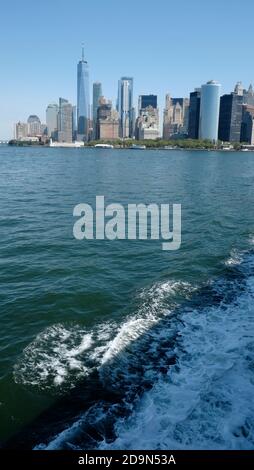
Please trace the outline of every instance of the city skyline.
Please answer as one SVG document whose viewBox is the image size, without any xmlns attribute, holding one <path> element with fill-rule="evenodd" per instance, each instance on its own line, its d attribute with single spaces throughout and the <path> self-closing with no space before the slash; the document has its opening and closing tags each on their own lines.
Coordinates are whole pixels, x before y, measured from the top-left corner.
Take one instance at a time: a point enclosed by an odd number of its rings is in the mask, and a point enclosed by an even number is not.
<svg viewBox="0 0 254 470">
<path fill-rule="evenodd" d="M 254 106 L 254 94 L 252 82 L 247 88 L 241 81 L 237 82 L 234 88 L 226 93 L 222 93 L 223 87 L 217 80 L 210 80 L 196 87 L 186 96 L 175 98 L 170 93 L 166 93 L 164 106 L 160 109 L 158 105 L 162 97 L 151 93 L 147 94 L 137 94 L 137 102 L 134 102 L 134 77 L 126 77 L 119 78 L 116 95 L 116 99 L 109 100 L 111 107 L 117 111 L 119 116 L 119 138 L 130 138 L 134 137 L 136 133 L 135 128 L 136 119 L 141 111 L 140 104 L 142 99 L 148 100 L 147 106 L 151 97 L 156 103 L 155 107 L 158 111 L 158 138 L 162 137 L 166 140 L 170 140 L 169 136 L 165 137 L 165 125 L 167 122 L 166 113 L 170 101 L 174 108 L 181 106 L 183 114 L 179 123 L 180 127 L 170 134 L 181 133 L 181 127 L 186 129 L 184 133 L 190 138 L 199 139 L 217 140 L 219 136 L 220 103 L 222 98 L 230 96 L 234 93 L 239 94 L 250 91 L 252 95 L 251 102 L 242 100 L 242 105 L 247 104 Z M 105 100 L 109 99 L 102 92 L 102 83 L 98 81 L 90 83 L 89 78 L 89 65 L 84 56 L 84 47 L 82 42 L 82 58 L 78 61 L 77 68 L 77 98 L 76 103 L 69 103 L 72 108 L 72 134 L 73 140 L 89 140 L 96 135 L 96 125 L 94 117 L 99 103 L 100 96 Z M 204 118 L 202 115 L 202 94 L 210 88 L 217 88 L 217 97 L 211 108 L 210 97 L 204 108 L 207 122 L 205 126 L 211 129 L 202 133 L 202 129 Z M 197 121 L 196 136 L 192 135 L 192 125 L 188 126 L 191 119 L 191 105 L 192 96 L 199 94 L 199 104 L 198 119 L 194 117 Z M 82 123 L 85 132 L 79 132 L 79 107 L 80 95 L 82 93 L 83 109 L 86 109 L 87 119 L 82 115 Z M 44 126 L 43 121 L 47 123 L 48 110 L 53 107 L 61 108 L 56 103 L 56 101 L 51 101 L 45 109 L 43 115 L 43 119 L 38 118 Z M 16 135 L 16 125 L 19 123 L 23 125 L 26 123 L 26 118 L 24 121 L 18 120 L 13 124 L 14 130 L 14 139 Z M 216 115 L 213 123 L 209 123 L 212 114 L 217 105 Z M 184 111 L 186 105 L 188 109 L 188 113 L 187 122 L 185 122 Z M 88 121 L 93 127 L 93 136 L 89 136 L 89 127 Z M 59 97 L 59 104 L 61 100 L 68 102 L 70 101 Z M 128 129 L 123 130 L 123 120 L 125 128 L 127 123 Z M 173 114 L 169 122 L 174 121 Z M 51 137 L 51 132 L 47 132 L 47 136 Z M 177 120 L 171 124 L 177 125 Z M 33 115 L 37 118 L 38 113 Z M 180 112 L 179 108 L 176 112 Z M 241 133 L 239 130 L 239 137 Z"/>
<path fill-rule="evenodd" d="M 118 92 L 115 109 L 112 102 L 102 95 L 102 84 L 98 82 L 93 83 L 92 105 L 88 107 L 89 99 L 88 63 L 84 59 L 84 52 L 82 48 L 82 60 L 78 62 L 77 98 L 78 106 L 72 104 L 64 98 L 59 97 L 59 105 L 50 102 L 46 109 L 46 124 L 43 123 L 37 115 L 30 115 L 26 122 L 16 121 L 14 128 L 14 139 L 20 140 L 31 139 L 35 142 L 41 140 L 46 143 L 51 139 L 60 143 L 83 142 L 94 140 L 114 140 L 121 139 L 152 140 L 160 139 L 171 140 L 184 138 L 206 140 L 212 142 L 221 141 L 235 143 L 248 143 L 254 146 L 254 90 L 251 84 L 247 90 L 241 82 L 237 82 L 230 94 L 221 94 L 221 84 L 213 80 L 207 82 L 189 94 L 189 98 L 183 97 L 176 97 L 166 94 L 165 105 L 163 112 L 163 119 L 160 126 L 160 116 L 157 95 L 139 95 L 137 108 L 133 106 L 133 91 L 134 79 L 130 77 L 122 77 L 118 82 Z M 82 86 L 82 97 L 86 97 L 83 116 L 80 111 L 80 86 Z M 84 128 L 79 132 L 77 123 L 81 120 Z"/>
<path fill-rule="evenodd" d="M 80 57 L 80 44 L 85 41 L 85 53 L 90 69 L 90 82 L 102 81 L 104 95 L 115 102 L 118 79 L 126 75 L 135 78 L 134 101 L 136 108 L 139 94 L 156 94 L 159 98 L 158 106 L 162 113 L 165 95 L 168 91 L 173 96 L 189 96 L 189 92 L 209 80 L 216 79 L 223 85 L 222 93 L 228 93 L 233 89 L 235 82 L 240 80 L 247 86 L 254 79 L 250 65 L 251 49 L 251 20 L 254 9 L 253 2 L 244 0 L 241 4 L 244 20 L 244 35 L 234 35 L 234 27 L 239 25 L 238 3 L 231 1 L 229 5 L 222 4 L 215 0 L 209 11 L 209 18 L 201 0 L 185 1 L 179 6 L 165 0 L 157 2 L 155 11 L 149 12 L 145 2 L 141 1 L 138 5 L 131 0 L 125 12 L 125 22 L 130 23 L 132 33 L 126 38 L 121 35 L 123 25 L 116 0 L 112 0 L 97 7 L 77 0 L 74 6 L 57 0 L 53 4 L 46 0 L 43 5 L 36 6 L 36 21 L 31 21 L 32 2 L 28 0 L 24 5 L 14 0 L 12 6 L 4 4 L 2 8 L 3 17 L 12 18 L 12 29 L 8 21 L 3 23 L 0 30 L 3 37 L 1 49 L 1 87 L 0 138 L 11 138 L 13 133 L 13 122 L 19 120 L 23 121 L 31 112 L 43 118 L 47 104 L 57 100 L 59 96 L 65 96 L 71 103 L 76 104 L 76 65 Z M 71 34 L 67 35 L 65 30 L 55 20 L 59 15 L 60 5 L 62 22 L 68 26 Z M 149 26 L 153 24 L 158 25 L 156 36 L 150 36 Z M 139 33 L 141 24 L 147 27 L 146 40 Z M 85 13 L 94 21 L 85 21 Z M 107 24 L 113 27 L 104 29 Z"/>
</svg>

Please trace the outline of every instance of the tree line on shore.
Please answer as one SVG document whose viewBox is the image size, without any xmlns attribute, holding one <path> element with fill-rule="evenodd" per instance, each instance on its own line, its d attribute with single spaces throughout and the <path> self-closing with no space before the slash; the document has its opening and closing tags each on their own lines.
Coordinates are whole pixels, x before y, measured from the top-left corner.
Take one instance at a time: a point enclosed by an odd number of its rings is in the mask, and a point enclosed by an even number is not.
<svg viewBox="0 0 254 470">
<path fill-rule="evenodd" d="M 223 143 L 219 141 L 215 143 L 209 140 L 180 139 L 174 140 L 162 140 L 164 139 L 148 140 L 139 141 L 132 139 L 127 139 L 123 140 L 119 139 L 120 140 L 98 140 L 90 141 L 85 143 L 85 147 L 93 147 L 97 144 L 105 144 L 112 145 L 118 148 L 130 148 L 136 146 L 144 146 L 149 149 L 156 149 L 168 147 L 172 148 L 187 149 L 203 149 L 207 150 L 212 149 L 220 149 Z M 48 146 L 50 141 L 26 141 L 10 140 L 9 143 L 10 146 L 17 146 L 21 147 L 26 146 Z M 242 144 L 238 143 L 232 143 L 233 148 L 237 150 L 241 149 Z"/>
</svg>

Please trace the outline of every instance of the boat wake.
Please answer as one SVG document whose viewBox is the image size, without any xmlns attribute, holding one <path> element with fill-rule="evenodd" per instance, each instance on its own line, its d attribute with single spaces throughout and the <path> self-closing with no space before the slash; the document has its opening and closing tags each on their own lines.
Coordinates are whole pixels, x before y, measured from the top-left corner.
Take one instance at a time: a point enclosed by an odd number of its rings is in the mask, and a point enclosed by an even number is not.
<svg viewBox="0 0 254 470">
<path fill-rule="evenodd" d="M 113 323 L 102 324 L 91 330 L 59 325 L 52 326 L 41 334 L 27 347 L 14 372 L 16 382 L 54 393 L 66 392 L 85 380 L 88 385 L 91 374 L 96 374 L 97 386 L 100 390 L 99 397 L 69 423 L 64 423 L 59 431 L 36 443 L 34 449 L 254 449 L 254 404 L 252 400 L 254 389 L 254 339 L 253 335 L 254 319 L 254 253 L 241 254 L 234 252 L 229 261 L 225 263 L 225 276 L 218 280 L 199 287 L 185 283 L 172 281 L 157 284 L 141 292 L 138 299 L 139 305 L 136 314 L 131 316 L 120 325 Z M 91 382 L 91 394 L 95 395 L 94 382 Z"/>
</svg>

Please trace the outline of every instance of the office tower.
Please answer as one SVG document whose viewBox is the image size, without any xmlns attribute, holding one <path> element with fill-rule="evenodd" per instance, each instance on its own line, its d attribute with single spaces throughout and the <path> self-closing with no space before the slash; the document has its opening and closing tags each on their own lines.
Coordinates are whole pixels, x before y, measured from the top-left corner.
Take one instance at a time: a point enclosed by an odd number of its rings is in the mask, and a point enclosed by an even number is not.
<svg viewBox="0 0 254 470">
<path fill-rule="evenodd" d="M 240 88 L 238 83 L 233 93 L 224 95 L 221 97 L 220 104 L 219 131 L 219 139 L 223 141 L 230 142 L 240 142 L 241 140 L 242 114 L 243 116 L 243 88 Z"/>
<path fill-rule="evenodd" d="M 131 122 L 130 128 L 130 132 L 131 138 L 135 138 L 135 131 L 136 115 L 136 111 L 135 107 L 132 107 L 131 112 L 131 119 L 130 124 Z"/>
<path fill-rule="evenodd" d="M 254 106 L 254 92 L 253 87 L 251 84 L 248 89 L 249 90 L 244 90 L 243 97 L 244 104 L 252 106 Z"/>
<path fill-rule="evenodd" d="M 94 83 L 93 84 L 93 107 L 92 111 L 93 121 L 93 137 L 96 138 L 96 134 L 97 118 L 97 112 L 99 105 L 99 100 L 102 96 L 102 85 L 100 82 L 96 82 Z"/>
<path fill-rule="evenodd" d="M 159 112 L 158 108 L 156 108 L 149 106 L 143 109 L 140 109 L 138 117 L 136 121 L 136 127 L 135 134 L 137 140 L 155 140 L 160 137 L 159 122 Z"/>
<path fill-rule="evenodd" d="M 41 123 L 41 136 L 47 137 L 47 125 L 43 123 Z"/>
<path fill-rule="evenodd" d="M 89 123 L 90 113 L 90 104 L 89 81 L 89 73 L 88 64 L 84 57 L 84 47 L 82 47 L 82 58 L 79 62 L 77 68 L 77 136 L 78 140 L 88 140 Z"/>
<path fill-rule="evenodd" d="M 238 81 L 240 82 L 237 82 L 236 87 L 235 85 L 234 93 L 239 96 L 243 96 L 244 92 L 244 88 L 243 87 L 242 82 Z"/>
<path fill-rule="evenodd" d="M 27 123 L 23 123 L 19 121 L 15 126 L 15 133 L 14 138 L 17 140 L 24 140 L 27 138 L 28 134 L 28 125 Z"/>
<path fill-rule="evenodd" d="M 30 115 L 27 121 L 28 127 L 28 136 L 31 137 L 35 137 L 40 136 L 42 135 L 41 126 L 41 122 L 38 116 L 34 115 Z"/>
<path fill-rule="evenodd" d="M 241 142 L 247 143 L 253 146 L 254 146 L 254 106 L 246 104 L 244 104 L 243 107 L 242 123 L 241 134 Z"/>
<path fill-rule="evenodd" d="M 46 110 L 46 118 L 47 134 L 49 138 L 56 139 L 57 137 L 58 116 L 58 113 L 59 109 L 57 104 L 56 103 L 52 103 L 50 104 L 49 104 Z"/>
<path fill-rule="evenodd" d="M 72 105 L 68 102 L 68 100 L 61 98 L 59 98 L 59 102 L 58 123 L 58 141 L 61 142 L 72 142 L 73 136 L 73 109 Z"/>
<path fill-rule="evenodd" d="M 76 106 L 72 106 L 72 125 L 73 141 L 76 141 L 77 139 L 77 108 Z"/>
<path fill-rule="evenodd" d="M 96 131 L 96 138 L 102 140 L 114 140 L 119 138 L 119 115 L 117 111 L 112 108 L 112 102 L 107 100 L 103 96 L 99 100 L 99 105 L 97 109 L 97 116 L 96 123 L 97 121 Z"/>
<path fill-rule="evenodd" d="M 127 77 L 122 77 L 119 81 L 118 86 L 118 90 L 117 109 L 119 113 L 120 119 L 120 136 L 123 138 L 132 138 L 134 134 L 134 119 L 133 96 L 133 78 Z"/>
<path fill-rule="evenodd" d="M 219 114 L 220 108 L 220 94 L 221 86 L 218 82 L 214 81 L 210 81 L 203 85 L 202 84 L 201 92 L 200 115 L 200 120 L 199 137 L 203 140 L 207 139 L 211 141 L 217 141 L 218 139 Z"/>
<path fill-rule="evenodd" d="M 138 110 L 141 111 L 139 110 L 147 108 L 150 106 L 155 109 L 157 108 L 157 95 L 140 95 L 139 97 L 139 101 Z"/>
<path fill-rule="evenodd" d="M 187 123 L 189 106 L 189 100 L 186 98 L 171 98 L 170 94 L 166 94 L 166 102 L 164 111 L 163 126 L 163 137 L 166 141 L 175 136 L 184 135 L 187 131 L 186 127 Z"/>
<path fill-rule="evenodd" d="M 186 137 L 188 137 L 189 121 L 189 117 L 190 103 L 189 99 L 186 98 L 185 101 L 184 112 L 183 123 L 182 134 Z"/>
<path fill-rule="evenodd" d="M 194 92 L 190 93 L 189 115 L 188 132 L 188 137 L 191 139 L 197 139 L 199 138 L 199 134 L 200 112 L 201 89 L 196 89 Z"/>
</svg>

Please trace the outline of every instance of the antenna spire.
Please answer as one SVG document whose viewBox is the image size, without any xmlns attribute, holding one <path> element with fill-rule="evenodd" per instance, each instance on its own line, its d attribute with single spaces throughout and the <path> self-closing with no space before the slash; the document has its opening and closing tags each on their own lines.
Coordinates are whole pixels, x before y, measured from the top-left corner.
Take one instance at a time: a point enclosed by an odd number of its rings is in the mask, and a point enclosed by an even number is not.
<svg viewBox="0 0 254 470">
<path fill-rule="evenodd" d="M 84 61 L 84 43 L 82 43 L 82 61 Z"/>
</svg>

